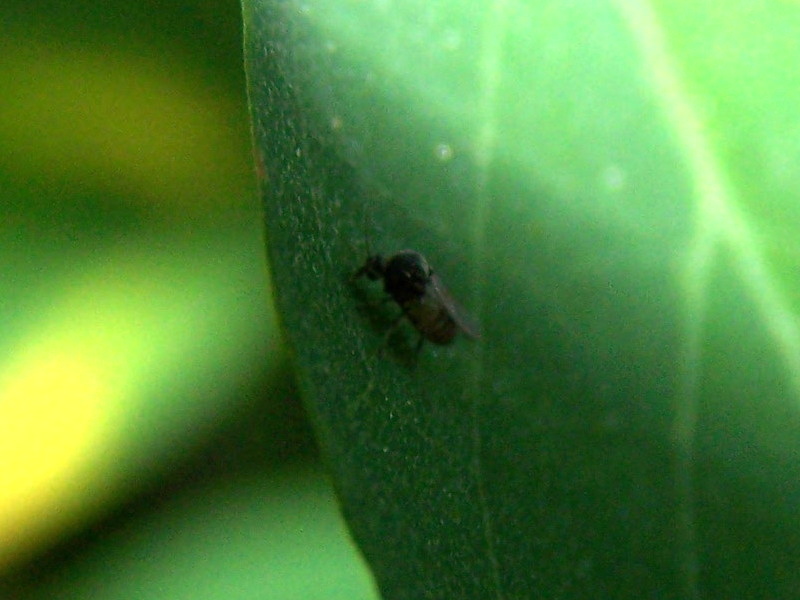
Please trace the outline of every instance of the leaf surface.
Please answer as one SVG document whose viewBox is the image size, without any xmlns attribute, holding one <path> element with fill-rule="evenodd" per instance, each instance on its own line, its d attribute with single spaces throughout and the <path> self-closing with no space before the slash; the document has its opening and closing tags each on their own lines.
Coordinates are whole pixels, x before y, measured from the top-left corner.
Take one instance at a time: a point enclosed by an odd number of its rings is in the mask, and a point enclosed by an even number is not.
<svg viewBox="0 0 800 600">
<path fill-rule="evenodd" d="M 800 331 L 798 325 L 797 222 L 800 90 L 790 72 L 800 56 L 795 40 L 800 10 L 791 4 L 633 2 L 441 2 L 245 2 L 247 71 L 276 295 L 304 392 L 351 527 L 386 598 L 718 598 L 793 598 L 797 592 L 800 531 L 796 524 L 800 413 Z M 407 247 L 423 253 L 460 303 L 482 323 L 482 340 L 427 347 L 414 361 L 415 332 L 406 326 L 380 350 L 397 306 L 369 306 L 381 298 L 380 286 L 347 280 L 367 256 L 367 246 L 388 254 Z"/>
</svg>

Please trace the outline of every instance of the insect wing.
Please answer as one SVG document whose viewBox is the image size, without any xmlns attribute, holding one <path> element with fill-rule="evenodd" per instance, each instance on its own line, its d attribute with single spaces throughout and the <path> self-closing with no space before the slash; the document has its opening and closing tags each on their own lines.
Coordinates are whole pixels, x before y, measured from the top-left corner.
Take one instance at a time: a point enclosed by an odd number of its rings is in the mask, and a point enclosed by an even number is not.
<svg viewBox="0 0 800 600">
<path fill-rule="evenodd" d="M 433 294 L 438 300 L 458 326 L 466 335 L 472 338 L 481 338 L 480 329 L 476 321 L 472 319 L 460 305 L 452 296 L 440 280 L 437 275 L 433 274 L 428 282 L 429 288 L 429 293 Z"/>
</svg>

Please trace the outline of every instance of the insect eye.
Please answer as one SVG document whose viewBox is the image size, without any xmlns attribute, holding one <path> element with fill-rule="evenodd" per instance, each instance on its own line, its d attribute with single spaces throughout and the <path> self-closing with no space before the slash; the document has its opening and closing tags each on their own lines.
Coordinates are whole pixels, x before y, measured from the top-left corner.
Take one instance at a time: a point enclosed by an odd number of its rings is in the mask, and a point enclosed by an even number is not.
<svg viewBox="0 0 800 600">
<path fill-rule="evenodd" d="M 403 279 L 410 283 L 412 283 L 420 279 L 420 274 L 418 270 L 414 269 L 405 269 L 401 272 Z"/>
</svg>

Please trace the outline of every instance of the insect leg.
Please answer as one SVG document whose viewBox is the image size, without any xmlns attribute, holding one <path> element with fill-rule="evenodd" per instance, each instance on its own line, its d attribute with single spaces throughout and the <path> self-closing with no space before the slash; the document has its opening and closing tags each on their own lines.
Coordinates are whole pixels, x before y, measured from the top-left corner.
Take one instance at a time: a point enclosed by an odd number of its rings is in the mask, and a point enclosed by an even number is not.
<svg viewBox="0 0 800 600">
<path fill-rule="evenodd" d="M 399 326 L 404 317 L 407 317 L 403 311 L 392 321 L 387 330 L 385 334 L 382 342 L 378 350 L 378 354 L 382 356 L 384 352 L 389 345 L 389 341 L 391 337 L 395 332 Z"/>
<path fill-rule="evenodd" d="M 425 339 L 424 335 L 420 334 L 415 350 L 415 361 L 419 356 Z"/>
<path fill-rule="evenodd" d="M 399 326 L 402 320 L 407 315 L 403 312 L 399 315 L 391 322 L 385 335 L 384 345 L 387 345 L 389 339 L 395 332 Z"/>
<path fill-rule="evenodd" d="M 350 277 L 349 280 L 350 284 L 354 282 L 361 277 L 366 275 L 367 270 L 367 266 L 365 265 L 356 270 Z"/>
<path fill-rule="evenodd" d="M 375 310 L 384 306 L 389 302 L 393 300 L 390 296 L 387 296 L 378 301 L 373 301 L 365 302 L 364 304 L 367 308 Z M 392 321 L 392 326 L 396 326 L 395 321 Z M 403 314 L 398 318 L 402 319 Z"/>
</svg>

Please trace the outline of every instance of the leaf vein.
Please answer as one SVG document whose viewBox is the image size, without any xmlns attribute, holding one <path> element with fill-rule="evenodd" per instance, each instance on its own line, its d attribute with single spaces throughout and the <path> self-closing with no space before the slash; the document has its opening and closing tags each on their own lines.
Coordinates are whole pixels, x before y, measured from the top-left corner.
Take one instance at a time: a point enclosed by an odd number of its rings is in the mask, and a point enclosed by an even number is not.
<svg viewBox="0 0 800 600">
<path fill-rule="evenodd" d="M 742 213 L 737 191 L 728 179 L 724 168 L 715 152 L 712 135 L 697 102 L 684 81 L 659 19 L 650 3 L 642 0 L 616 0 L 619 11 L 626 22 L 640 51 L 656 96 L 684 154 L 696 197 L 693 235 L 680 270 L 686 305 L 686 323 L 684 329 L 683 375 L 677 403 L 674 430 L 677 451 L 676 480 L 679 496 L 679 517 L 683 524 L 683 546 L 691 555 L 684 557 L 683 567 L 687 597 L 698 598 L 696 527 L 693 511 L 693 484 L 691 475 L 694 459 L 702 330 L 711 268 L 721 245 L 729 249 L 736 270 L 777 347 L 788 372 L 790 384 L 796 396 L 800 399 L 800 332 L 796 318 L 782 292 L 774 282 L 760 243 Z"/>
<path fill-rule="evenodd" d="M 491 171 L 495 158 L 498 133 L 497 96 L 501 82 L 502 66 L 502 49 L 507 27 L 506 21 L 508 10 L 507 0 L 494 0 L 489 6 L 483 30 L 480 62 L 478 66 L 479 87 L 478 96 L 478 126 L 473 153 L 476 166 L 476 188 L 472 234 L 473 240 L 473 268 L 472 305 L 479 315 L 483 314 L 485 301 L 482 288 L 487 260 L 486 232 L 488 225 L 488 214 L 491 200 L 489 187 Z M 492 519 L 488 504 L 482 462 L 483 441 L 481 432 L 479 411 L 480 407 L 484 357 L 484 341 L 477 345 L 472 355 L 471 378 L 468 394 L 470 398 L 473 469 L 481 515 L 484 541 L 491 571 L 495 598 L 501 600 L 505 597 L 502 587 L 499 561 L 497 555 Z"/>
</svg>

